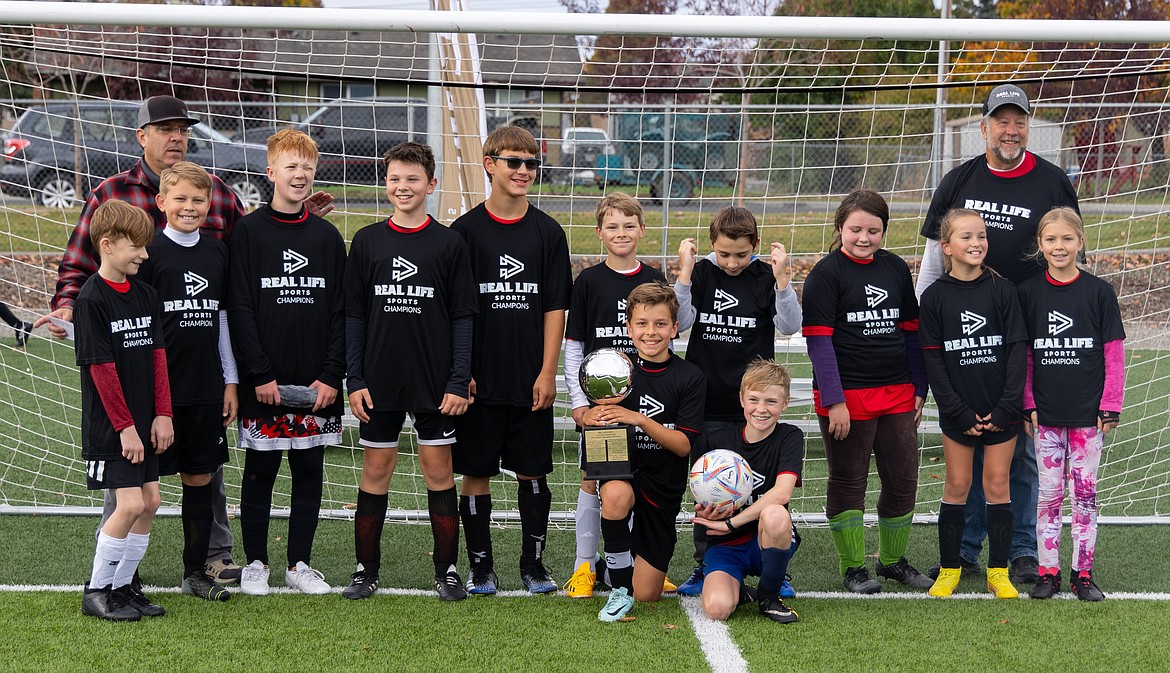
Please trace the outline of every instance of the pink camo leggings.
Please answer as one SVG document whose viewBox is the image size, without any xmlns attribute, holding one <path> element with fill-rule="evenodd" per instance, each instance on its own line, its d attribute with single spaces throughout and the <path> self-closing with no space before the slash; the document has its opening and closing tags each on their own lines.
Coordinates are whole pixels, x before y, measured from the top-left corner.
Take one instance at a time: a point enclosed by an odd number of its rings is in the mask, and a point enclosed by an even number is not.
<svg viewBox="0 0 1170 673">
<path fill-rule="evenodd" d="M 1037 535 L 1039 566 L 1059 569 L 1059 554 L 1062 520 L 1061 516 L 1065 482 L 1069 481 L 1072 497 L 1072 516 L 1071 531 L 1074 548 L 1071 566 L 1074 571 L 1092 570 L 1097 531 L 1096 481 L 1102 452 L 1104 435 L 1095 427 L 1060 427 L 1039 425 L 1036 429 L 1035 443 L 1039 477 Z"/>
</svg>

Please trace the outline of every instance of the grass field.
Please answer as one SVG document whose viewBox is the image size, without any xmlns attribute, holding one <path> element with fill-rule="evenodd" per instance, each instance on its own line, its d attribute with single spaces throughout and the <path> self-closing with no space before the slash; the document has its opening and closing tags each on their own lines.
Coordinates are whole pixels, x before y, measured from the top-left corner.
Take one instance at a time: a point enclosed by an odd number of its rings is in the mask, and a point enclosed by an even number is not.
<svg viewBox="0 0 1170 673">
<path fill-rule="evenodd" d="M 179 579 L 180 525 L 175 517 L 158 520 L 142 571 L 146 583 L 171 589 L 153 596 L 170 611 L 166 617 L 137 624 L 109 624 L 81 616 L 79 586 L 89 571 L 96 517 L 0 516 L 0 584 L 70 585 L 67 591 L 2 592 L 0 618 L 9 636 L 0 640 L 0 660 L 9 671 L 367 671 L 372 670 L 427 671 L 467 669 L 479 671 L 711 671 L 701 647 L 712 644 L 711 622 L 691 622 L 682 600 L 667 597 L 657 605 L 637 604 L 633 623 L 603 624 L 595 618 L 605 599 L 572 600 L 561 596 L 499 596 L 446 605 L 430 594 L 429 528 L 415 525 L 388 525 L 384 540 L 383 586 L 409 590 L 352 603 L 335 594 L 322 597 L 276 594 L 267 597 L 235 596 L 226 604 L 212 604 L 172 592 Z M 886 599 L 843 598 L 827 530 L 803 529 L 804 542 L 791 567 L 799 596 L 790 603 L 803 617 L 796 625 L 776 625 L 745 606 L 728 622 L 726 635 L 735 649 L 716 655 L 716 663 L 734 663 L 740 655 L 751 670 L 944 672 L 949 671 L 1158 671 L 1170 668 L 1170 651 L 1165 647 L 1166 601 L 1122 599 L 1118 592 L 1170 592 L 1170 578 L 1163 563 L 1170 536 L 1164 527 L 1108 527 L 1101 529 L 1096 577 L 1111 598 L 1098 605 L 1074 601 L 896 600 L 916 596 L 887 585 Z M 352 523 L 324 520 L 318 533 L 313 563 L 335 587 L 345 583 L 352 568 Z M 514 530 L 497 530 L 494 542 L 504 590 L 521 587 L 513 565 L 519 538 Z M 572 561 L 572 534 L 554 531 L 546 559 L 558 581 L 567 579 Z M 930 564 L 936 545 L 933 526 L 915 526 L 910 554 L 922 567 Z M 284 520 L 275 520 L 270 547 L 274 566 L 283 558 Z M 671 576 L 679 580 L 690 570 L 685 538 L 676 550 Z M 978 581 L 964 580 L 960 592 L 982 592 Z M 876 532 L 870 529 L 867 547 L 876 552 Z"/>
</svg>

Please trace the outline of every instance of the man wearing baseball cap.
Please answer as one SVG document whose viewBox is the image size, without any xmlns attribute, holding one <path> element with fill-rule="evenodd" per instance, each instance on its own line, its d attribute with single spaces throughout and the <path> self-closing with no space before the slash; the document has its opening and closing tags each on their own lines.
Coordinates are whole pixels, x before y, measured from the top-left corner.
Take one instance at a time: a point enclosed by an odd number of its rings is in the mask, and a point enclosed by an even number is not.
<svg viewBox="0 0 1170 673">
<path fill-rule="evenodd" d="M 1031 105 L 1027 94 L 1017 86 L 1006 83 L 992 88 L 983 105 L 980 129 L 985 142 L 985 154 L 968 160 L 945 175 L 934 194 L 920 233 L 927 239 L 916 288 L 918 298 L 943 273 L 943 257 L 938 237 L 940 219 L 952 208 L 968 208 L 979 212 L 987 226 L 986 264 L 1015 285 L 1043 271 L 1042 265 L 1025 254 L 1036 249 L 1037 224 L 1047 211 L 1061 205 L 1079 211 L 1077 196 L 1069 179 L 1059 167 L 1027 150 Z M 1010 488 L 1013 523 L 1011 554 L 1011 580 L 1018 583 L 1035 583 L 1038 579 L 1036 534 L 1038 479 L 1034 442 L 1021 431 L 1010 468 Z M 982 487 L 982 447 L 977 447 L 973 463 L 972 483 L 964 513 L 966 524 L 961 550 L 964 574 L 981 571 L 978 562 L 986 529 L 984 494 Z"/>
<path fill-rule="evenodd" d="M 98 260 L 89 235 L 90 219 L 98 206 L 110 199 L 122 200 L 145 210 L 155 223 L 156 232 L 164 229 L 167 219 L 156 203 L 160 173 L 186 158 L 190 127 L 201 122 L 191 115 L 184 101 L 170 95 L 159 95 L 146 99 L 139 110 L 136 136 L 142 148 L 142 156 L 129 170 L 106 178 L 89 194 L 59 265 L 56 289 L 51 305 L 53 311 L 36 322 L 33 327 L 45 325 L 55 337 L 65 337 L 65 330 L 49 321 L 51 317 L 71 323 L 75 298 L 83 285 L 98 269 Z M 207 562 L 208 574 L 222 584 L 238 581 L 240 569 L 231 559 L 233 541 L 227 518 L 223 474 L 221 470 L 212 476 L 214 520 Z M 236 220 L 245 214 L 242 204 L 232 189 L 213 174 L 209 211 L 200 232 L 224 241 L 229 236 Z M 323 215 L 331 209 L 332 196 L 322 191 L 309 197 L 306 206 L 316 214 Z M 107 491 L 103 522 L 113 510 L 111 492 Z"/>
</svg>

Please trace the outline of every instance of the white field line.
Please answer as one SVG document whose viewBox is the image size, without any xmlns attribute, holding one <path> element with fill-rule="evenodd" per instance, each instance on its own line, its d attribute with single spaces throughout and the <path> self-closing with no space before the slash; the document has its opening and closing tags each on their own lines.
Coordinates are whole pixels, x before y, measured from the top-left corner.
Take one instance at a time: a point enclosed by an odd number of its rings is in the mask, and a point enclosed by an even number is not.
<svg viewBox="0 0 1170 673">
<path fill-rule="evenodd" d="M 990 593 L 968 593 L 956 594 L 946 599 L 935 599 L 924 593 L 904 592 L 894 592 L 865 595 L 841 592 L 800 591 L 796 599 L 790 599 L 795 606 L 806 599 L 891 600 L 939 600 L 952 601 L 975 600 L 995 600 Z M 35 592 L 74 592 L 81 593 L 83 585 L 59 584 L 0 584 L 0 592 L 30 593 Z M 1170 593 L 1154 592 L 1107 592 L 1107 600 L 1170 601 Z M 429 589 L 382 588 L 377 591 L 377 595 L 433 597 L 435 592 Z M 180 586 L 145 586 L 147 593 L 180 593 Z M 501 590 L 495 596 L 510 598 L 526 598 L 534 596 L 523 590 Z M 291 595 L 299 593 L 284 587 L 272 586 L 269 593 L 276 595 Z M 678 598 L 690 615 L 690 599 L 672 594 L 663 594 L 664 599 Z M 1055 599 L 1076 600 L 1074 593 L 1066 592 L 1056 595 Z M 700 605 L 696 597 L 693 601 L 698 613 L 705 621 Z M 243 595 L 237 587 L 227 587 L 235 596 Z M 340 594 L 342 587 L 334 587 L 331 593 Z M 1030 600 L 1025 593 L 1021 593 L 1020 600 Z M 607 595 L 603 590 L 597 595 Z M 560 591 L 557 596 L 565 596 Z"/>
<path fill-rule="evenodd" d="M 688 616 L 705 657 L 713 673 L 740 673 L 749 671 L 748 663 L 731 637 L 725 623 L 709 619 L 703 612 L 700 597 L 679 597 L 681 604 Z"/>
</svg>

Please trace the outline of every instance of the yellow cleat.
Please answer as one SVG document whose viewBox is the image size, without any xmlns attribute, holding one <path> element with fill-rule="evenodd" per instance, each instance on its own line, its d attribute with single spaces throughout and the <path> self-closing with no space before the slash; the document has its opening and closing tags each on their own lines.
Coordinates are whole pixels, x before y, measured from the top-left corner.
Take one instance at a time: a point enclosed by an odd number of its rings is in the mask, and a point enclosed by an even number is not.
<svg viewBox="0 0 1170 673">
<path fill-rule="evenodd" d="M 590 564 L 586 562 L 579 565 L 573 575 L 561 588 L 569 598 L 592 598 L 594 586 L 596 579 L 596 573 L 590 570 Z"/>
<path fill-rule="evenodd" d="M 960 580 L 962 571 L 961 568 L 940 568 L 938 576 L 934 583 L 928 591 L 928 595 L 935 597 L 948 597 L 952 595 Z"/>
<path fill-rule="evenodd" d="M 663 582 L 662 593 L 669 593 L 676 592 L 678 587 L 670 581 L 669 577 L 665 577 Z"/>
<path fill-rule="evenodd" d="M 987 586 L 989 591 L 994 594 L 996 598 L 1003 599 L 1011 599 L 1018 598 L 1018 592 L 1011 583 L 1007 568 L 989 568 L 987 570 Z"/>
</svg>

